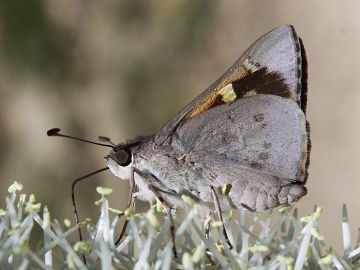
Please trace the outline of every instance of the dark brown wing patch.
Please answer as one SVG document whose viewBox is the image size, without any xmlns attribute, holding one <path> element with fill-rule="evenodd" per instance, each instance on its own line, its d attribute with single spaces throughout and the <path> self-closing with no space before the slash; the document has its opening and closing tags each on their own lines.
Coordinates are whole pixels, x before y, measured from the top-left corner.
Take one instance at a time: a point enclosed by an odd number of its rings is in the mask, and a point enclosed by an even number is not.
<svg viewBox="0 0 360 270">
<path fill-rule="evenodd" d="M 291 98 L 291 90 L 285 82 L 285 78 L 278 72 L 268 72 L 267 67 L 263 67 L 254 71 L 249 70 L 247 74 L 239 79 L 213 91 L 207 98 L 201 101 L 187 114 L 186 119 L 191 118 L 209 109 L 219 105 L 231 102 L 244 97 L 259 94 L 268 94 L 275 95 L 287 98 Z"/>
<path fill-rule="evenodd" d="M 285 80 L 280 73 L 274 72 L 268 72 L 266 66 L 256 71 L 249 74 L 243 78 L 232 83 L 235 92 L 238 98 L 240 98 L 251 95 L 256 94 L 268 94 L 275 95 L 288 98 L 291 97 L 291 93 L 289 87 L 286 85 Z"/>
</svg>

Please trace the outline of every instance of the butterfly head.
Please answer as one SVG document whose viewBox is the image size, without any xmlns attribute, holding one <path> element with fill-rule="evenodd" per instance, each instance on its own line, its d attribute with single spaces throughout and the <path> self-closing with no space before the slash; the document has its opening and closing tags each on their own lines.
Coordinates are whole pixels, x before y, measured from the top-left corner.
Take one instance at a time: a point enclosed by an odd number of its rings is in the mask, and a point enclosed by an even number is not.
<svg viewBox="0 0 360 270">
<path fill-rule="evenodd" d="M 129 179 L 130 172 L 130 168 L 133 162 L 133 156 L 129 147 L 122 145 L 118 145 L 112 149 L 108 155 L 104 157 L 106 161 L 109 168 L 114 175 L 122 179 Z"/>
<path fill-rule="evenodd" d="M 132 157 L 131 152 L 129 148 L 125 146 L 116 146 L 118 147 L 114 147 L 114 148 L 107 157 L 109 157 L 114 160 L 117 164 L 123 167 L 125 167 L 132 163 Z"/>
</svg>

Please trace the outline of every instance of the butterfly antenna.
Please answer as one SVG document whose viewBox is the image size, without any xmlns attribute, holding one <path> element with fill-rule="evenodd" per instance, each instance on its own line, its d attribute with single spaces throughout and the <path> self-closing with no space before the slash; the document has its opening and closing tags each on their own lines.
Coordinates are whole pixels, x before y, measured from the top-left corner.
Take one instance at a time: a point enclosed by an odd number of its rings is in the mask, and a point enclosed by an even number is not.
<svg viewBox="0 0 360 270">
<path fill-rule="evenodd" d="M 75 185 L 81 181 L 92 176 L 101 172 L 110 169 L 107 167 L 105 167 L 90 173 L 86 175 L 76 179 L 72 182 L 72 195 L 71 193 L 72 199 L 73 209 L 75 217 L 76 223 L 77 224 L 79 224 L 79 218 L 76 205 L 75 196 Z M 80 241 L 82 241 L 82 235 L 80 227 L 78 227 L 79 237 Z"/>
<path fill-rule="evenodd" d="M 47 133 L 48 136 L 54 136 L 69 138 L 75 140 L 76 140 L 93 144 L 102 146 L 114 148 L 115 145 L 112 143 L 111 142 L 109 138 L 101 136 L 98 138 L 106 138 L 109 140 L 105 140 L 110 143 L 112 144 L 107 144 L 99 143 L 92 141 L 79 138 L 63 134 L 59 133 L 62 130 L 59 128 L 54 128 L 47 131 Z"/>
<path fill-rule="evenodd" d="M 116 145 L 116 144 L 112 142 L 110 138 L 105 136 L 99 136 L 98 139 L 99 141 L 111 143 L 110 144 L 115 147 Z"/>
</svg>

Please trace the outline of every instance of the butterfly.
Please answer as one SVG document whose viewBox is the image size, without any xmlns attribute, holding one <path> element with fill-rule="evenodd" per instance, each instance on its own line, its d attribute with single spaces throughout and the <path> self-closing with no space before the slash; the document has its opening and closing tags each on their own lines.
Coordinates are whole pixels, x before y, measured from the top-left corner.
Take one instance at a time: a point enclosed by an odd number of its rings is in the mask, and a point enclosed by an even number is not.
<svg viewBox="0 0 360 270">
<path fill-rule="evenodd" d="M 112 146 L 112 150 L 105 158 L 108 168 L 117 177 L 130 180 L 130 190 L 128 207 L 132 206 L 135 198 L 147 201 L 158 200 L 162 203 L 170 218 L 172 239 L 175 242 L 171 210 L 173 206 L 184 206 L 183 196 L 189 196 L 206 210 L 215 207 L 222 221 L 221 208 L 244 208 L 250 211 L 261 211 L 286 204 L 293 204 L 307 193 L 306 183 L 310 158 L 310 136 L 309 125 L 306 119 L 307 87 L 307 63 L 303 44 L 292 26 L 280 26 L 259 38 L 226 72 L 209 87 L 181 110 L 154 135 L 139 137 L 125 143 Z M 220 192 L 225 186 L 227 191 Z M 139 190 L 135 192 L 135 185 Z"/>
</svg>

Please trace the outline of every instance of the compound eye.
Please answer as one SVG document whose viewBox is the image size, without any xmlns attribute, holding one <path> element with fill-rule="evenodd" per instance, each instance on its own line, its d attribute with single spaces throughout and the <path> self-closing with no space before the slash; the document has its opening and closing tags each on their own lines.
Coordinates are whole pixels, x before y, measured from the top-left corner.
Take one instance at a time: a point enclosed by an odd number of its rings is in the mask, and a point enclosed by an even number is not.
<svg viewBox="0 0 360 270">
<path fill-rule="evenodd" d="M 122 166 L 126 166 L 130 164 L 131 162 L 131 154 L 129 150 L 127 149 L 119 149 L 115 154 L 115 159 L 118 164 Z"/>
</svg>

